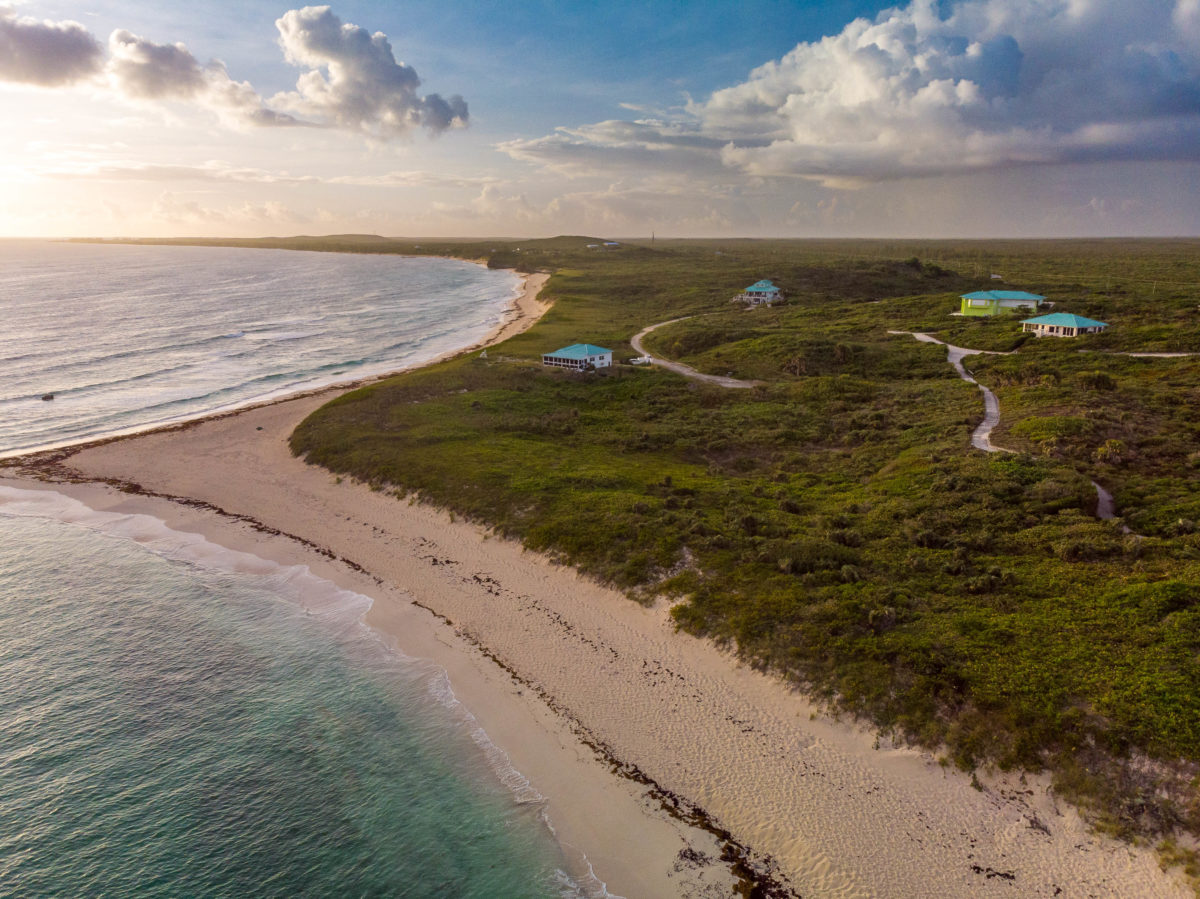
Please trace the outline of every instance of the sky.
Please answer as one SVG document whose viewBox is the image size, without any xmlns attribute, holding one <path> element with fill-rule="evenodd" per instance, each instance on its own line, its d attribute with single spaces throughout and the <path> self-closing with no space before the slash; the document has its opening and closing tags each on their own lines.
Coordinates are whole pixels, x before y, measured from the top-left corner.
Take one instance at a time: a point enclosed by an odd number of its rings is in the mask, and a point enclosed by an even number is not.
<svg viewBox="0 0 1200 899">
<path fill-rule="evenodd" d="M 894 5 L 865 0 L 610 0 L 588 3 L 553 0 L 354 0 L 311 8 L 261 0 L 191 0 L 187 4 L 94 0 L 0 0 L 0 236 L 249 236 L 344 233 L 423 237 L 591 235 L 609 237 L 949 237 L 1188 236 L 1200 234 L 1200 0 L 919 0 Z"/>
</svg>

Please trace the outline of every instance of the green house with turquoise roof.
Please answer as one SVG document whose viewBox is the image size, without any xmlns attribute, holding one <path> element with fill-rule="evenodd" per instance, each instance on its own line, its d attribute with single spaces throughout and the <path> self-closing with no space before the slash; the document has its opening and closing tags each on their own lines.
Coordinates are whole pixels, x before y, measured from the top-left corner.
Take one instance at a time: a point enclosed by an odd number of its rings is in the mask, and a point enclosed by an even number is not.
<svg viewBox="0 0 1200 899">
<path fill-rule="evenodd" d="M 998 290 L 988 290 L 969 293 L 961 296 L 961 309 L 960 314 L 968 316 L 989 316 L 1008 311 L 1023 308 L 1037 311 L 1046 297 L 1022 291 Z"/>
</svg>

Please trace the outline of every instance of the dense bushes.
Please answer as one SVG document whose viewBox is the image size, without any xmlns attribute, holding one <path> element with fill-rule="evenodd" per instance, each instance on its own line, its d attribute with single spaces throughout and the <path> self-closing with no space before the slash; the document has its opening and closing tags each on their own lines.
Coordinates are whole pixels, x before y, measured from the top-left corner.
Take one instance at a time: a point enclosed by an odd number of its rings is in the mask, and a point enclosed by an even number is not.
<svg viewBox="0 0 1200 899">
<path fill-rule="evenodd" d="M 1015 355 L 971 357 L 976 377 L 998 390 L 1004 419 L 993 439 L 1028 452 L 990 456 L 970 449 L 969 434 L 982 413 L 977 390 L 956 378 L 941 349 L 887 331 L 953 327 L 956 340 L 1014 341 L 1011 323 L 948 322 L 956 291 L 979 285 L 924 263 L 816 258 L 822 244 L 677 244 L 598 256 L 530 242 L 520 256 L 567 268 L 549 282 L 558 304 L 540 325 L 482 359 L 463 358 L 358 391 L 314 413 L 292 436 L 293 450 L 336 471 L 400 488 L 484 522 L 641 597 L 661 590 L 683 600 L 674 610 L 678 625 L 732 645 L 837 703 L 930 746 L 944 743 L 955 760 L 1097 772 L 1134 747 L 1160 760 L 1200 758 L 1200 516 L 1199 363 L 1097 356 L 1068 341 L 1029 341 Z M 542 348 L 586 338 L 621 351 L 639 327 L 682 315 L 712 312 L 652 333 L 651 346 L 710 371 L 732 371 L 768 382 L 756 390 L 722 390 L 659 371 L 619 367 L 604 379 L 545 372 L 535 363 Z M 934 257 L 940 269 L 1027 272 L 1030 289 L 1049 294 L 1059 278 L 1096 307 L 1078 260 L 997 244 L 995 258 L 973 263 L 983 244 Z M 784 309 L 729 312 L 729 292 L 770 274 L 791 293 Z M 1092 477 L 1110 486 L 1139 539 L 1123 535 L 1119 523 L 1096 521 Z M 1172 253 L 1117 263 L 1084 246 L 1085 257 L 1118 267 L 1173 265 L 1177 280 L 1200 279 Z M 1200 339 L 1200 324 L 1183 333 L 1172 301 L 1163 305 L 1181 344 Z M 1114 321 L 1141 300 L 1106 297 L 1104 319 Z"/>
</svg>

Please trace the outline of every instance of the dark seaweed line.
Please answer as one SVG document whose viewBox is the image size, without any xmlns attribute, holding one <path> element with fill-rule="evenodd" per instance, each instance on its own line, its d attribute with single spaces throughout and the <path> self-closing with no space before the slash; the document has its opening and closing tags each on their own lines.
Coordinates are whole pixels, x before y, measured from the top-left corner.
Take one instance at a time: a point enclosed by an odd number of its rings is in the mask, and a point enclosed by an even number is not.
<svg viewBox="0 0 1200 899">
<path fill-rule="evenodd" d="M 668 815 L 715 837 L 722 846 L 721 861 L 728 865 L 736 880 L 736 895 L 745 899 L 802 899 L 801 894 L 786 881 L 772 857 L 758 854 L 735 837 L 702 807 L 664 787 L 635 764 L 621 760 L 603 739 L 599 738 L 542 686 L 523 676 L 472 634 L 456 625 L 452 619 L 415 599 L 409 599 L 412 603 L 455 630 L 458 635 L 506 673 L 515 682 L 532 691 L 556 714 L 566 721 L 579 739 L 618 776 L 642 785 Z M 289 539 L 384 586 L 385 581 L 360 564 L 308 539 L 267 525 L 251 516 L 230 512 L 209 502 L 150 490 L 137 483 L 117 478 L 93 478 L 84 476 L 64 463 L 85 446 L 74 446 L 66 449 L 34 454 L 0 462 L 0 466 L 47 483 L 101 483 L 127 494 L 164 500 L 207 512 L 248 526 L 259 532 Z M 183 429 L 195 423 L 189 422 L 169 429 Z M 104 439 L 88 446 L 110 442 Z"/>
<path fill-rule="evenodd" d="M 771 856 L 756 854 L 751 848 L 738 840 L 711 815 L 700 806 L 664 787 L 635 764 L 621 760 L 607 743 L 598 737 L 541 685 L 521 675 L 471 633 L 455 625 L 452 619 L 413 599 L 413 603 L 455 629 L 456 633 L 511 677 L 513 681 L 532 691 L 556 714 L 568 722 L 577 738 L 600 758 L 614 774 L 646 787 L 648 793 L 670 817 L 713 835 L 722 845 L 721 860 L 727 864 L 737 880 L 735 886 L 736 894 L 744 899 L 802 899 L 801 894 L 788 884 Z"/>
</svg>

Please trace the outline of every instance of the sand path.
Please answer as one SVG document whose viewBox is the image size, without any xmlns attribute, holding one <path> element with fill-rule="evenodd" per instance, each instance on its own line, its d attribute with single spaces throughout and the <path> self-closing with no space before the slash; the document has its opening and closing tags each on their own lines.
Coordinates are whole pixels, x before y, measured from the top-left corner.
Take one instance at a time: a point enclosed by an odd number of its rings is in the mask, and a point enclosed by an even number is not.
<svg viewBox="0 0 1200 899">
<path fill-rule="evenodd" d="M 950 345 L 926 333 L 889 330 L 888 334 L 903 335 L 910 335 L 919 341 L 941 345 L 947 347 L 947 359 L 962 379 L 977 386 L 983 395 L 985 412 L 984 418 L 972 433 L 971 440 L 973 446 L 985 452 L 999 452 L 1014 453 L 1017 451 L 995 445 L 990 438 L 990 434 L 1000 420 L 1000 411 L 997 397 L 990 389 L 979 383 L 965 368 L 961 360 L 972 355 L 1009 355 L 1013 353 L 970 349 Z"/>
<path fill-rule="evenodd" d="M 995 355 L 1013 355 L 1015 351 L 1004 353 L 996 351 L 974 350 L 950 345 L 926 333 L 898 331 L 888 331 L 889 334 L 909 334 L 920 341 L 946 346 L 948 353 L 948 359 L 963 380 L 976 385 L 984 395 L 985 416 L 972 434 L 972 445 L 985 452 L 997 452 L 1016 453 L 1017 451 L 995 445 L 990 438 L 990 434 L 1001 418 L 998 400 L 992 391 L 974 379 L 963 366 L 962 361 L 966 356 L 982 354 Z M 1097 494 L 1096 517 L 1102 520 L 1112 520 L 1118 518 L 1113 495 L 1093 479 L 1091 483 Z M 1176 358 L 1200 355 L 1188 353 L 1115 353 L 1111 355 L 1124 355 L 1141 358 Z M 1122 524 L 1122 533 L 1138 537 L 1127 525 Z"/>
<path fill-rule="evenodd" d="M 686 316 L 650 325 L 643 329 L 631 338 L 630 342 L 634 350 L 649 359 L 651 363 L 691 379 L 714 384 L 726 388 L 739 389 L 755 387 L 759 382 L 741 380 L 729 377 L 704 374 L 685 364 L 662 359 L 651 355 L 643 347 L 642 338 L 653 331 L 665 326 L 693 318 L 698 316 Z"/>
</svg>

